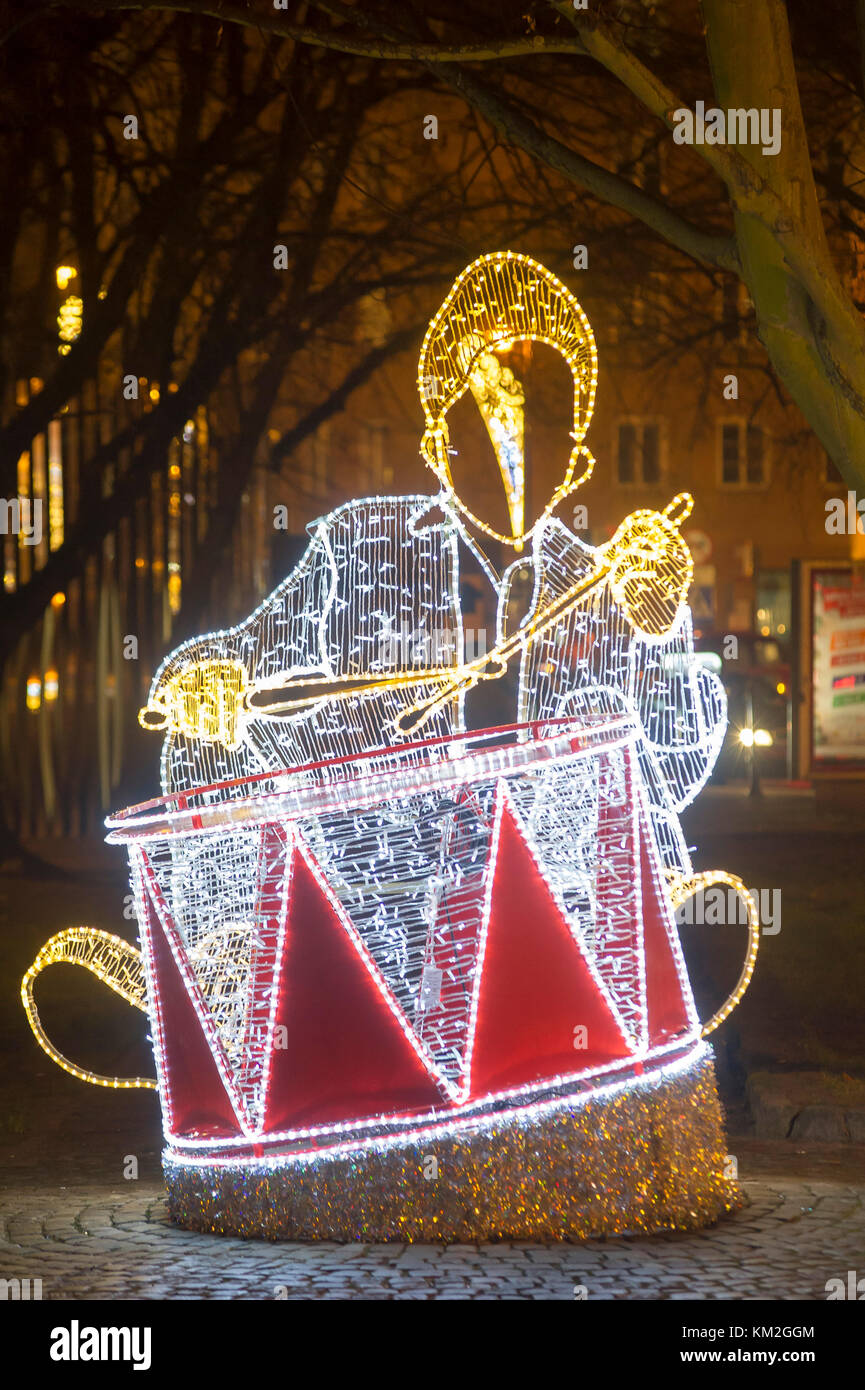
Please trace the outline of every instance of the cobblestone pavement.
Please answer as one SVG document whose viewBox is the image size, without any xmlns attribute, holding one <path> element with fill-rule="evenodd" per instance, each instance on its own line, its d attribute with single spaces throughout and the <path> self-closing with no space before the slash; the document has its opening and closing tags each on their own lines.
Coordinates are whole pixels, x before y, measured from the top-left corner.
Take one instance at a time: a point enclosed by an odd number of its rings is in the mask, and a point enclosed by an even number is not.
<svg viewBox="0 0 865 1390">
<path fill-rule="evenodd" d="M 66 1189 L 20 1189 L 0 1200 L 0 1278 L 41 1278 L 43 1299 L 511 1299 L 573 1300 L 575 1285 L 584 1285 L 588 1299 L 774 1299 L 797 1300 L 825 1299 L 825 1281 L 865 1267 L 865 1186 L 837 1182 L 761 1179 L 744 1183 L 749 1206 L 714 1228 L 697 1234 L 622 1238 L 578 1244 L 509 1243 L 465 1246 L 273 1244 L 189 1233 L 171 1226 L 161 1186 L 138 1181 L 125 1191 L 88 1184 Z"/>
</svg>

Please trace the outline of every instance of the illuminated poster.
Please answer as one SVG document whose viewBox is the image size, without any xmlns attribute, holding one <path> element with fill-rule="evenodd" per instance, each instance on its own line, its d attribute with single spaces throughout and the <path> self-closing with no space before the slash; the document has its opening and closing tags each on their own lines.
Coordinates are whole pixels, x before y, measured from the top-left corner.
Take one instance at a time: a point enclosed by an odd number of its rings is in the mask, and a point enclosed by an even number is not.
<svg viewBox="0 0 865 1390">
<path fill-rule="evenodd" d="M 815 760 L 865 761 L 865 576 L 847 570 L 814 571 L 812 578 L 813 624 L 813 747 Z"/>
</svg>

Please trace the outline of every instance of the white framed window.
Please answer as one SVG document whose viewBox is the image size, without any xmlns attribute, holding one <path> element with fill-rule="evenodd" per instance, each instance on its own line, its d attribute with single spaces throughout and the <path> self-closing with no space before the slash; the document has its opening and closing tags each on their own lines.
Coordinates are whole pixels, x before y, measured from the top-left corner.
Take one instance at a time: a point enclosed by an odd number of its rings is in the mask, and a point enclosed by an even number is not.
<svg viewBox="0 0 865 1390">
<path fill-rule="evenodd" d="M 651 486 L 660 482 L 662 475 L 662 434 L 661 421 L 656 418 L 627 417 L 619 420 L 616 425 L 615 442 L 616 478 L 620 486 Z"/>
<path fill-rule="evenodd" d="M 761 488 L 767 486 L 769 479 L 769 442 L 765 430 L 742 419 L 728 420 L 718 422 L 718 481 L 721 488 Z"/>
</svg>

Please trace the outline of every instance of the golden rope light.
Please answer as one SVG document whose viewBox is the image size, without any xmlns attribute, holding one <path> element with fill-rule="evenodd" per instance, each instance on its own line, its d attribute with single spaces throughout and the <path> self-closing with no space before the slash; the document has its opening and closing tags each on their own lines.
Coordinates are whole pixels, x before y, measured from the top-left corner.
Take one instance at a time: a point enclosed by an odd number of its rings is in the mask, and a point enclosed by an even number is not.
<svg viewBox="0 0 865 1390">
<path fill-rule="evenodd" d="M 760 931 L 759 911 L 756 904 L 740 878 L 721 870 L 714 870 L 696 874 L 686 879 L 676 876 L 670 878 L 669 889 L 673 906 L 677 909 L 690 897 L 717 883 L 723 883 L 731 887 L 747 906 L 749 938 L 746 957 L 736 985 L 729 997 L 702 1028 L 702 1037 L 707 1036 L 723 1022 L 741 1000 L 751 980 L 758 951 Z"/>
<path fill-rule="evenodd" d="M 206 743 L 218 743 L 229 750 L 239 747 L 243 737 L 243 721 L 249 681 L 245 667 L 240 661 L 225 659 L 195 662 L 164 683 L 139 714 L 139 723 L 147 730 L 169 730 Z"/>
<path fill-rule="evenodd" d="M 573 447 L 564 477 L 538 520 L 550 514 L 558 503 L 591 475 L 595 460 L 582 442 L 592 415 L 597 386 L 597 350 L 589 321 L 574 296 L 555 275 L 530 256 L 508 251 L 483 255 L 462 272 L 428 327 L 419 358 L 418 385 L 427 427 L 421 443 L 421 455 L 453 497 L 454 503 L 468 520 L 486 535 L 520 550 L 532 531 L 506 536 L 475 516 L 455 492 L 448 456 L 449 434 L 445 416 L 471 386 L 473 371 L 481 355 L 509 349 L 519 339 L 550 345 L 564 356 L 574 379 Z M 491 433 L 507 491 L 508 469 Z M 501 391 L 490 412 L 502 414 L 507 404 Z M 512 520 L 519 512 L 515 495 L 507 497 Z M 574 477 L 579 459 L 587 461 L 580 476 Z"/>
<path fill-rule="evenodd" d="M 49 1040 L 41 1024 L 33 995 L 33 987 L 36 977 L 48 966 L 59 963 L 67 963 L 85 967 L 128 1003 L 146 1013 L 146 985 L 141 954 L 136 948 L 121 938 L 99 929 L 88 927 L 73 927 L 55 934 L 43 946 L 22 980 L 21 997 L 30 1026 L 39 1045 L 58 1066 L 78 1079 L 97 1085 L 117 1089 L 157 1089 L 157 1081 L 146 1078 L 131 1078 L 107 1077 L 77 1066 L 57 1050 Z"/>
</svg>

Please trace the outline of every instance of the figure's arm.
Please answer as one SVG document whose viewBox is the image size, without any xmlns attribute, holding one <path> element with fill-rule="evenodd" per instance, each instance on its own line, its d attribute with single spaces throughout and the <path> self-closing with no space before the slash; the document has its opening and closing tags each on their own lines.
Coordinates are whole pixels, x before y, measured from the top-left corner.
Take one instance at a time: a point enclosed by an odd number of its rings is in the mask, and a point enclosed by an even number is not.
<svg viewBox="0 0 865 1390">
<path fill-rule="evenodd" d="M 629 651 L 628 690 L 669 792 L 670 802 L 677 811 L 689 804 L 710 775 L 721 748 L 726 729 L 726 695 L 721 681 L 702 664 L 694 651 L 691 612 L 684 604 L 678 620 L 666 637 L 657 640 L 636 634 Z"/>
</svg>

